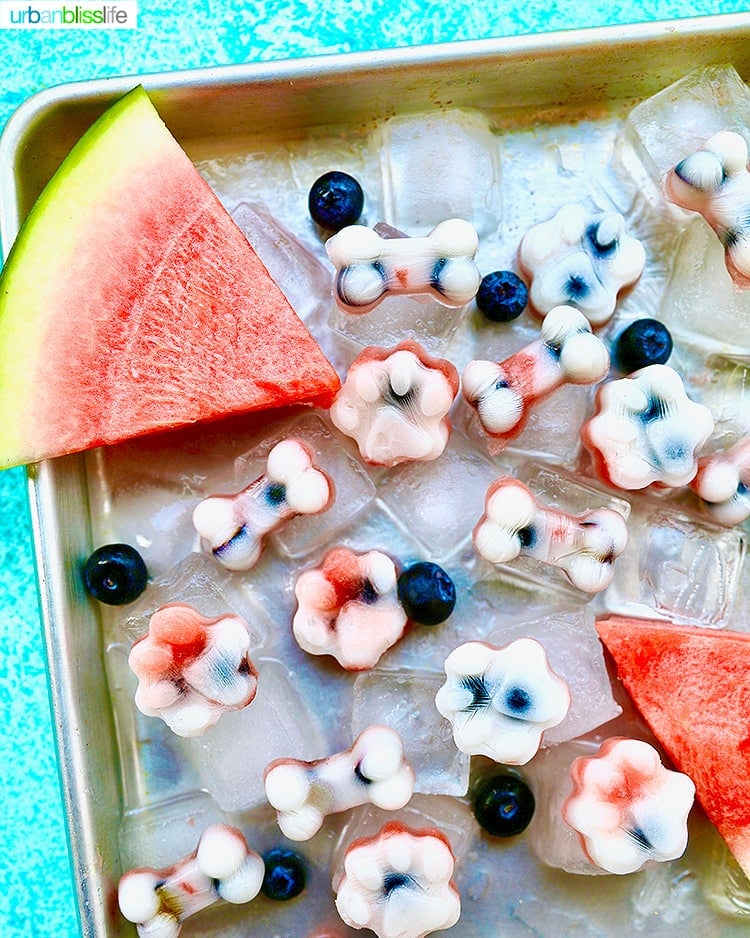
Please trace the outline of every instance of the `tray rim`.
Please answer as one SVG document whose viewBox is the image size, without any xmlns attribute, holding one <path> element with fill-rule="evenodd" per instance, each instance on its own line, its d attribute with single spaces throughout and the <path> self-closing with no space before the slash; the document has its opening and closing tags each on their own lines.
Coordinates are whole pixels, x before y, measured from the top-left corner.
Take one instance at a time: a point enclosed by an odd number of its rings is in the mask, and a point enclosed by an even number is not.
<svg viewBox="0 0 750 938">
<path fill-rule="evenodd" d="M 46 88 L 32 95 L 13 112 L 0 135 L 0 237 L 5 260 L 21 226 L 19 188 L 13 173 L 9 171 L 29 129 L 63 102 L 96 101 L 102 106 L 130 89 L 136 80 L 148 90 L 171 91 L 209 86 L 217 90 L 238 86 L 311 79 L 333 79 L 344 74 L 361 80 L 368 72 L 450 64 L 471 60 L 472 64 L 514 57 L 570 55 L 599 46 L 647 45 L 677 38 L 746 34 L 750 40 L 750 11 L 618 25 L 390 48 L 350 53 L 335 53 L 202 68 L 150 72 L 68 82 Z M 44 636 L 53 727 L 80 930 L 85 937 L 105 938 L 109 935 L 104 906 L 105 894 L 100 880 L 93 880 L 98 850 L 86 795 L 85 748 L 74 727 L 77 710 L 74 689 L 66 682 L 59 656 L 64 650 L 67 636 L 56 627 L 56 610 L 70 599 L 70 586 L 58 561 L 63 553 L 55 524 L 60 521 L 60 507 L 70 496 L 70 487 L 86 489 L 82 456 L 76 455 L 28 466 L 26 472 L 41 620 Z"/>
</svg>

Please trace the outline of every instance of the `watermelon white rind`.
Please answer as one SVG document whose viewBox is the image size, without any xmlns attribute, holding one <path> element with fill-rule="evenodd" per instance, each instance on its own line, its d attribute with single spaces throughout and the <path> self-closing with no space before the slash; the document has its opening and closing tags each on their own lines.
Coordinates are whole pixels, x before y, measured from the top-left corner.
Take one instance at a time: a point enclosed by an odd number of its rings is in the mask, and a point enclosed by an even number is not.
<svg viewBox="0 0 750 938">
<path fill-rule="evenodd" d="M 746 875 L 750 876 L 750 634 L 615 616 L 599 619 L 596 624 L 599 636 L 616 663 L 618 676 L 649 726 L 678 769 L 691 778 L 704 811 L 718 829 Z"/>
<path fill-rule="evenodd" d="M 339 386 L 338 376 L 248 243 L 160 118 L 140 85 L 115 103 L 76 144 L 34 206 L 13 247 L 0 279 L 0 467 L 12 466 L 119 441 L 137 435 L 235 413 L 306 402 L 328 407 Z"/>
</svg>

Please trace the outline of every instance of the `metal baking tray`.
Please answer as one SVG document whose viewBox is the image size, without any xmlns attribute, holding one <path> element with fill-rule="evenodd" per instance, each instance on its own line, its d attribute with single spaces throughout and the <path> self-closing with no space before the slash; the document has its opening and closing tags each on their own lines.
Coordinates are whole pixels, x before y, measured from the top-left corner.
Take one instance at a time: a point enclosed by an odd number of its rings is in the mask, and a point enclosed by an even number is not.
<svg viewBox="0 0 750 938">
<path fill-rule="evenodd" d="M 540 115 L 571 123 L 621 113 L 697 66 L 731 62 L 745 80 L 750 79 L 750 13 L 633 26 L 597 29 L 171 73 L 138 76 L 171 131 L 194 160 L 206 159 L 243 138 L 261 133 L 278 141 L 314 132 L 317 125 L 368 125 L 391 115 L 445 106 L 501 110 L 510 122 L 530 126 Z M 93 549 L 89 521 L 89 498 L 83 456 L 71 456 L 29 467 L 28 477 L 56 733 L 83 935 L 113 937 L 133 932 L 117 911 L 116 888 L 120 871 L 117 838 L 122 795 L 116 773 L 117 748 L 107 697 L 98 612 L 84 594 L 79 574 L 81 560 Z M 58 86 L 34 96 L 14 114 L 0 142 L 0 193 L 2 237 L 6 252 L 32 204 L 68 150 L 102 111 L 137 82 L 132 76 Z"/>
</svg>

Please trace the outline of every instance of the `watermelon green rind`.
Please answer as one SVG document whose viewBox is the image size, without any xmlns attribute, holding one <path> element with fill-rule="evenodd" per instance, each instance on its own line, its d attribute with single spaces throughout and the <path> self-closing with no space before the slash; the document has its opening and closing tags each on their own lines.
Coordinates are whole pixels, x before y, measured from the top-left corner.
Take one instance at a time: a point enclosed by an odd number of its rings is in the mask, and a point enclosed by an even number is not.
<svg viewBox="0 0 750 938">
<path fill-rule="evenodd" d="M 10 466 L 118 441 L 136 435 L 235 413 L 306 402 L 328 407 L 339 386 L 339 378 L 241 233 L 159 117 L 140 86 L 113 105 L 79 141 L 41 195 L 13 246 L 0 282 L 0 466 Z"/>
<path fill-rule="evenodd" d="M 719 830 L 745 873 L 750 877 L 750 634 L 715 630 L 614 616 L 597 620 L 597 633 L 615 661 L 618 675 L 632 699 L 675 765 L 695 782 L 697 796 L 707 816 Z"/>
</svg>

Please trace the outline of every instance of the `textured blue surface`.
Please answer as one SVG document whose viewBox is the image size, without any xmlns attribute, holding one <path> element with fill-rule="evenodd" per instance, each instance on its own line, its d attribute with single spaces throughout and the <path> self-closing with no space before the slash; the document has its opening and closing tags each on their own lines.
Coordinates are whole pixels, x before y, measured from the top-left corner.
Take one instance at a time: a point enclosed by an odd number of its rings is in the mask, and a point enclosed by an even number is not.
<svg viewBox="0 0 750 938">
<path fill-rule="evenodd" d="M 0 31 L 0 59 L 3 75 L 0 97 L 0 127 L 28 96 L 52 84 L 98 77 L 330 53 L 628 23 L 748 10 L 748 0 L 692 0 L 611 0 L 583 3 L 579 0 L 496 0 L 492 4 L 466 0 L 443 0 L 439 4 L 416 0 L 325 0 L 258 0 L 254 1 L 184 0 L 178 4 L 155 0 L 140 0 L 139 27 L 136 31 Z M 0 628 L 4 634 L 0 647 L 0 695 L 6 732 L 0 741 L 3 795 L 0 811 L 0 935 L 74 937 L 78 932 L 59 789 L 33 569 L 23 470 L 0 473 Z"/>
</svg>

